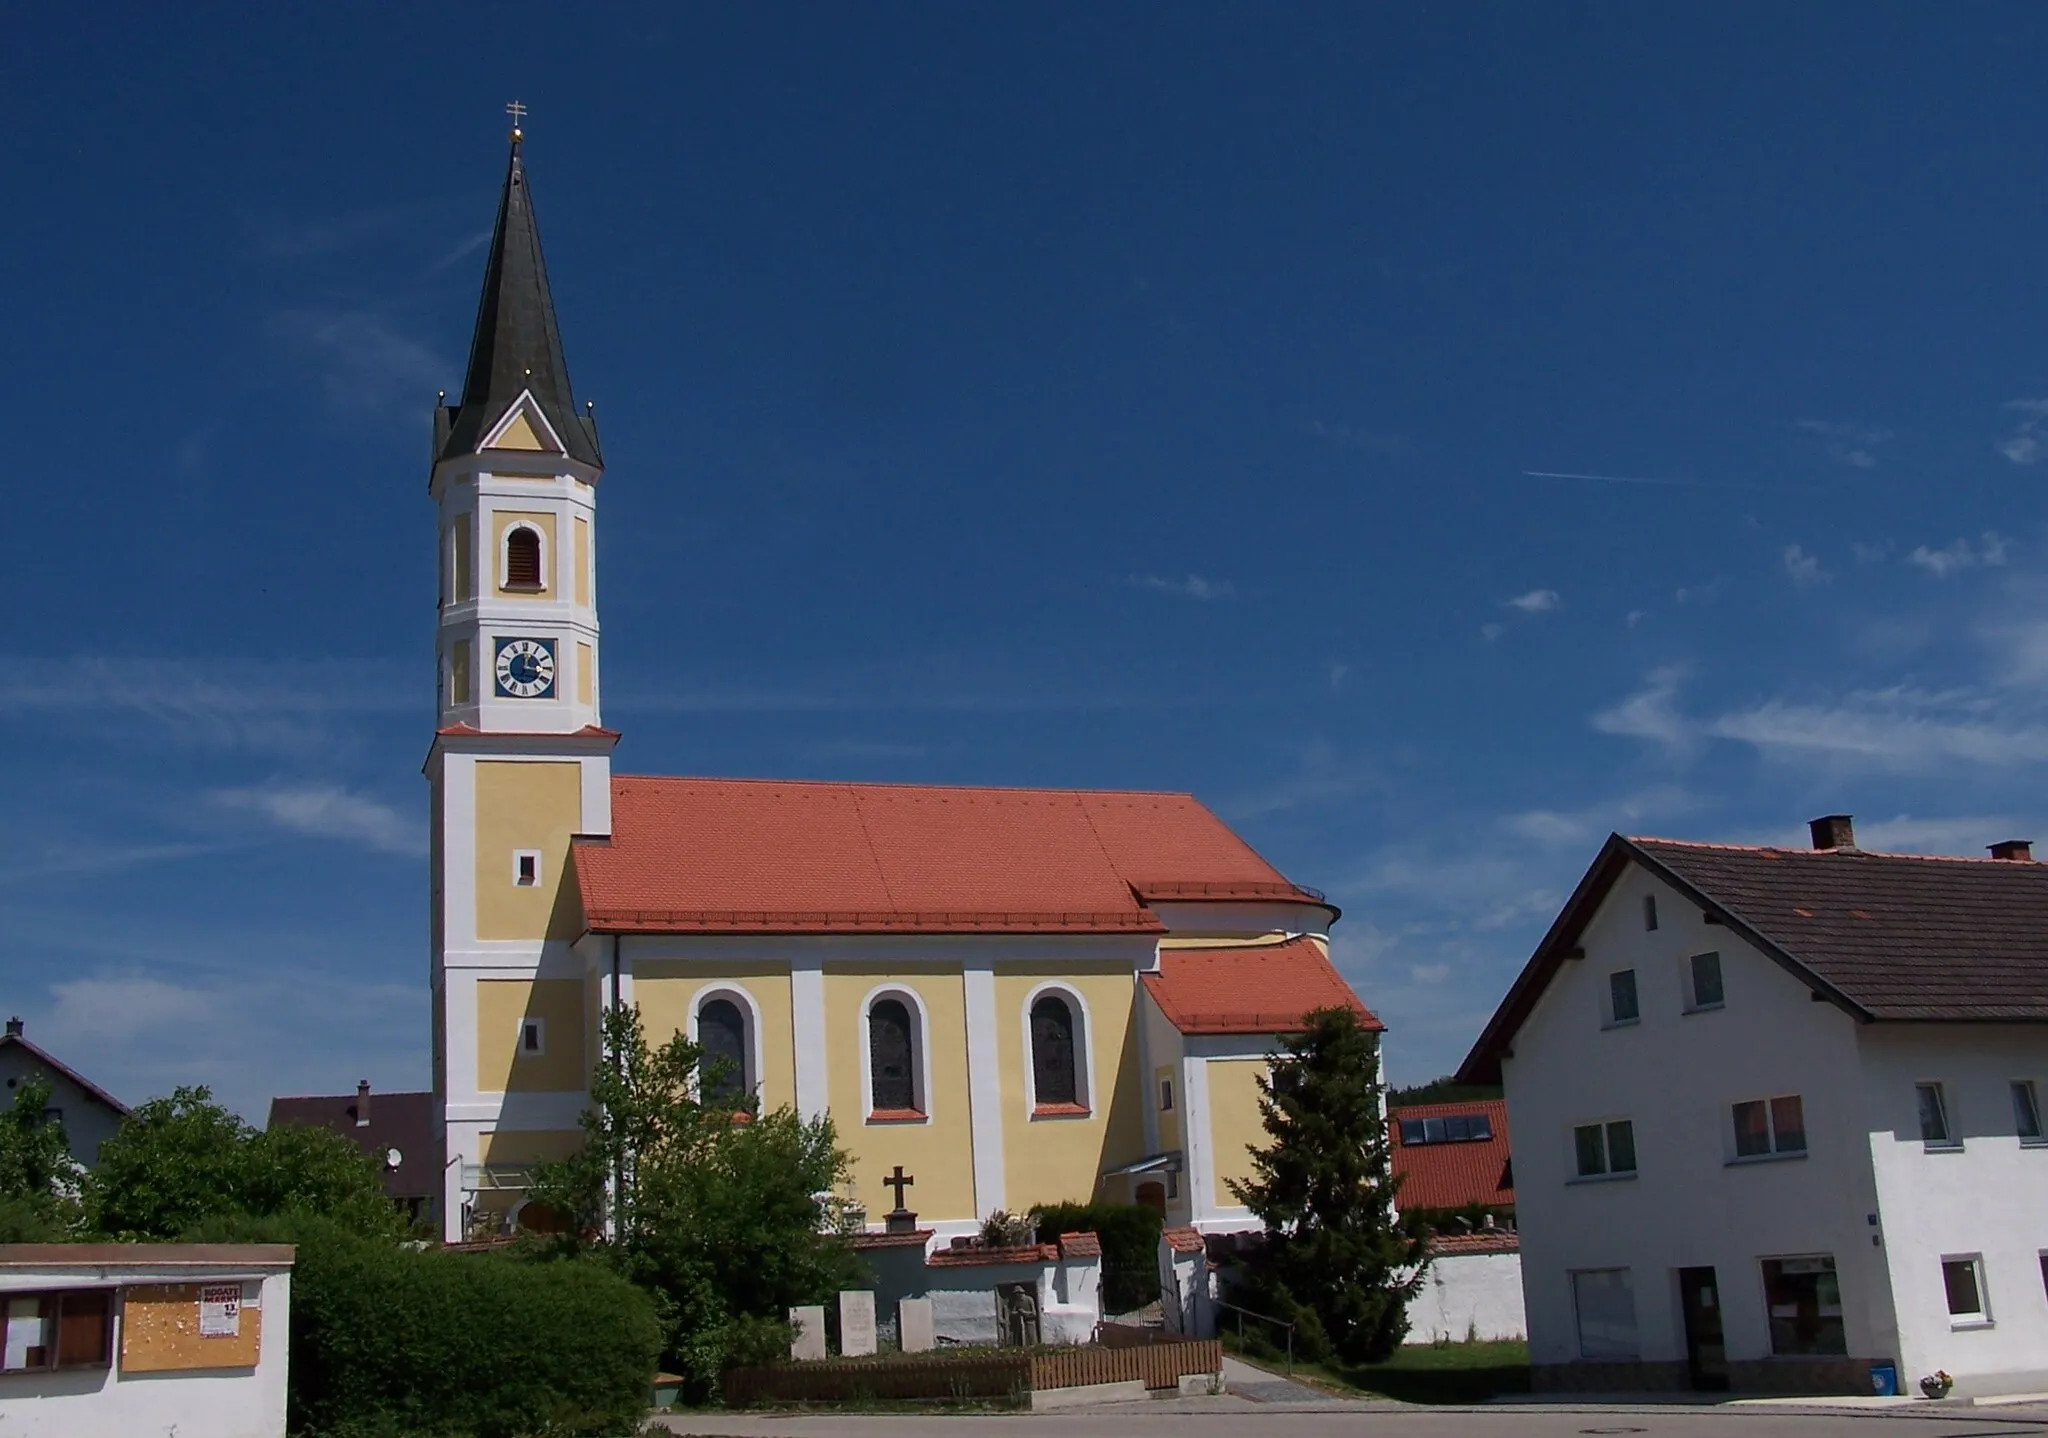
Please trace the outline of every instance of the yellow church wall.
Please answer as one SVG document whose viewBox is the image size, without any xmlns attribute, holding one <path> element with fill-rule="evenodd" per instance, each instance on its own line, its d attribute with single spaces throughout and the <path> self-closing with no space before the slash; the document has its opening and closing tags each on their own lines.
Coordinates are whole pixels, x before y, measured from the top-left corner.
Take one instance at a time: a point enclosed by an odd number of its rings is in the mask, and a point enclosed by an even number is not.
<svg viewBox="0 0 2048 1438">
<path fill-rule="evenodd" d="M 543 452 L 549 449 L 531 423 L 524 409 L 516 414 L 490 447 L 495 450 L 510 451 Z"/>
<path fill-rule="evenodd" d="M 485 1092 L 572 1091 L 584 1089 L 589 1073 L 584 1040 L 584 981 L 572 980 L 478 980 L 477 985 L 477 1020 L 478 1090 Z M 520 1053 L 519 1040 L 523 1021 L 535 1018 L 542 1020 L 544 1051 L 538 1054 Z"/>
<path fill-rule="evenodd" d="M 1248 1180 L 1253 1173 L 1248 1147 L 1265 1145 L 1267 1141 L 1259 1109 L 1258 1081 L 1269 1071 L 1265 1058 L 1245 1059 L 1213 1059 L 1206 1061 L 1213 1201 L 1220 1206 L 1234 1206 L 1239 1202 L 1227 1187 L 1228 1180 Z"/>
<path fill-rule="evenodd" d="M 1180 934 L 1164 937 L 1160 941 L 1161 949 L 1195 949 L 1213 947 L 1246 948 L 1277 945 L 1289 942 L 1296 936 L 1288 933 L 1273 933 L 1265 935 L 1249 937 L 1241 934 L 1202 935 Z"/>
<path fill-rule="evenodd" d="M 591 703 L 593 688 L 593 674 L 595 663 L 595 653 L 592 645 L 579 642 L 576 646 L 577 670 L 576 686 L 577 702 L 586 706 Z"/>
<path fill-rule="evenodd" d="M 579 908 L 572 886 L 565 885 L 571 835 L 579 829 L 581 816 L 581 770 L 574 762 L 478 761 L 475 772 L 476 836 L 476 935 L 482 939 L 576 938 L 582 929 Z M 527 887 L 515 883 L 515 852 L 536 849 L 541 855 L 539 883 Z"/>
<path fill-rule="evenodd" d="M 823 970 L 828 1099 L 841 1142 L 852 1158 L 854 1188 L 873 1221 L 893 1207 L 892 1192 L 880 1183 L 899 1163 L 916 1181 L 906 1192 L 905 1204 L 925 1220 L 978 1218 L 974 1192 L 963 976 L 959 964 L 869 966 L 829 963 Z M 870 1123 L 863 1105 L 863 1066 L 866 1061 L 864 998 L 882 985 L 912 993 L 924 1011 L 925 1069 L 929 1076 L 923 1099 L 928 1122 Z"/>
<path fill-rule="evenodd" d="M 542 511 L 530 512 L 500 510 L 493 513 L 493 541 L 491 551 L 491 575 L 494 591 L 499 597 L 515 599 L 553 599 L 557 592 L 555 569 L 560 565 L 561 552 L 557 544 L 556 516 L 551 512 Z M 539 531 L 543 538 L 542 588 L 539 592 L 504 588 L 503 557 L 506 532 L 517 525 L 528 525 Z"/>
<path fill-rule="evenodd" d="M 591 582 L 593 558 L 591 543 L 591 526 L 589 520 L 578 517 L 573 523 L 574 551 L 572 558 L 572 571 L 574 578 L 574 603 L 586 606 L 591 603 Z"/>
<path fill-rule="evenodd" d="M 753 1001 L 758 1013 L 757 1051 L 761 1068 L 759 1089 L 764 1110 L 795 1104 L 795 1068 L 790 969 L 786 961 L 765 960 L 756 962 L 680 962 L 642 961 L 636 965 L 633 992 L 650 1044 L 660 1044 L 676 1032 L 687 1032 L 691 1000 L 707 986 L 741 991 Z"/>
<path fill-rule="evenodd" d="M 483 1162 L 487 1164 L 515 1164 L 568 1158 L 580 1150 L 583 1140 L 581 1130 L 501 1130 L 481 1134 Z"/>
<path fill-rule="evenodd" d="M 1181 1087 L 1175 1065 L 1162 1065 L 1154 1068 L 1152 1088 L 1147 1101 L 1157 1106 L 1164 1085 L 1171 1084 L 1174 1108 L 1159 1111 L 1157 1123 L 1161 1152 L 1181 1149 L 1180 1111 L 1185 1099 L 1179 1091 Z"/>
<path fill-rule="evenodd" d="M 1101 1171 L 1143 1156 L 1142 1082 L 1135 1017 L 1136 984 L 1129 964 L 1071 964 L 1002 968 L 996 975 L 998 1066 L 1003 1097 L 1003 1127 L 1006 1204 L 1013 1212 L 1060 1201 L 1088 1202 L 1097 1195 Z M 1084 1040 L 1090 1059 L 1093 1084 L 1089 1115 L 1033 1118 L 1027 1115 L 1026 1005 L 1033 990 L 1050 980 L 1076 991 L 1085 1003 Z"/>
<path fill-rule="evenodd" d="M 473 531 L 473 515 L 465 513 L 457 517 L 452 534 L 452 551 L 453 581 L 451 599 L 457 603 L 475 598 L 474 578 Z"/>
<path fill-rule="evenodd" d="M 472 671 L 471 666 L 471 643 L 466 640 L 457 640 L 451 648 L 450 702 L 457 705 L 465 705 L 471 702 Z"/>
</svg>

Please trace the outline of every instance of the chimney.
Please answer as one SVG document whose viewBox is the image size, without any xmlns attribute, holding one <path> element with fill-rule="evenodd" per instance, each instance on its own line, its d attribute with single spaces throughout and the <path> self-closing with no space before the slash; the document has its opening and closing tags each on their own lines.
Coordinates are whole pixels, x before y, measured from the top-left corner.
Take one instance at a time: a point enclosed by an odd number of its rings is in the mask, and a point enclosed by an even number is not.
<svg viewBox="0 0 2048 1438">
<path fill-rule="evenodd" d="M 2025 862 L 2032 862 L 2031 841 L 2014 839 L 1995 843 L 1989 846 L 1989 851 L 1993 859 L 2002 861 Z"/>
<path fill-rule="evenodd" d="M 19 1016 L 8 1018 L 5 1025 L 5 1035 L 11 1037 L 21 1037 L 24 1033 L 24 1022 Z"/>
<path fill-rule="evenodd" d="M 360 1080 L 357 1089 L 357 1100 L 355 1108 L 355 1124 L 359 1127 L 368 1126 L 370 1119 L 370 1108 L 371 1088 L 369 1080 Z"/>
<path fill-rule="evenodd" d="M 1854 850 L 1856 846 L 1851 815 L 1839 814 L 1819 817 L 1809 821 L 1812 848 L 1816 850 Z"/>
</svg>

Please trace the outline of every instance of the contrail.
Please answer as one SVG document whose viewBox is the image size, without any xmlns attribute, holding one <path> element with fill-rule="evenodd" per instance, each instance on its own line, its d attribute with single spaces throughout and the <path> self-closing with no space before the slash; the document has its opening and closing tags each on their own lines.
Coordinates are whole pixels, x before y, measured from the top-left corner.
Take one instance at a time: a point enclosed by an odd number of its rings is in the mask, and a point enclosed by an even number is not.
<svg viewBox="0 0 2048 1438">
<path fill-rule="evenodd" d="M 1584 480 L 1615 484 L 1629 484 L 1672 487 L 1715 487 L 1696 480 L 1687 479 L 1605 475 L 1585 473 L 1535 471 L 1522 471 L 1523 476 Z"/>
</svg>

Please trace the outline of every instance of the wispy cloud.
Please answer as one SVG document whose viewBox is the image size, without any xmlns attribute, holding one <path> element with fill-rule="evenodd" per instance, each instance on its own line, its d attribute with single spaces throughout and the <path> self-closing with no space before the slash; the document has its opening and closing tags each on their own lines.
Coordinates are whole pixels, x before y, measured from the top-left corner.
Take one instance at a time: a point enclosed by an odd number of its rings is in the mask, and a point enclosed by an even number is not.
<svg viewBox="0 0 2048 1438">
<path fill-rule="evenodd" d="M 2048 399 L 2022 399 L 2009 402 L 2003 407 L 2015 417 L 2011 431 L 1994 443 L 1994 448 L 2011 462 L 2023 465 L 2034 464 L 2048 454 L 2048 444 L 2044 444 L 2042 429 L 2048 422 Z"/>
<path fill-rule="evenodd" d="M 1190 599 L 1206 601 L 1232 597 L 1236 591 L 1232 582 L 1210 580 L 1199 575 L 1189 574 L 1183 580 L 1153 575 L 1131 575 L 1127 581 L 1131 586 Z"/>
<path fill-rule="evenodd" d="M 1795 584 L 1808 585 L 1824 582 L 1832 577 L 1822 566 L 1817 557 L 1805 553 L 1799 544 L 1786 546 L 1782 554 L 1782 561 L 1787 574 Z"/>
<path fill-rule="evenodd" d="M 417 679 L 408 666 L 372 659 L 311 662 L 77 657 L 58 661 L 23 656 L 0 659 L 0 719 L 56 721 L 66 733 L 124 725 L 157 740 L 196 747 L 298 753 L 328 742 L 334 715 L 403 712 L 420 707 Z"/>
<path fill-rule="evenodd" d="M 416 818 L 406 816 L 386 805 L 335 786 L 293 786 L 273 784 L 260 787 L 213 790 L 208 799 L 218 807 L 254 814 L 281 829 L 306 836 L 339 840 L 377 851 L 408 856 L 423 856 L 427 848 L 424 825 Z"/>
<path fill-rule="evenodd" d="M 1685 747 L 1692 739 L 1692 731 L 1686 719 L 1677 711 L 1675 699 L 1685 673 L 1679 666 L 1665 666 L 1652 671 L 1641 689 L 1612 706 L 1595 713 L 1591 722 L 1596 731 L 1612 735 L 1648 740 L 1675 748 Z"/>
<path fill-rule="evenodd" d="M 221 851 L 223 845 L 192 842 L 142 844 L 46 839 L 14 835 L 0 845 L 0 885 L 91 875 L 105 875 Z"/>
<path fill-rule="evenodd" d="M 1390 460 L 1404 461 L 1416 458 L 1417 447 L 1404 436 L 1390 431 L 1330 423 L 1318 420 L 1306 425 L 1306 432 L 1334 448 L 1366 454 Z"/>
<path fill-rule="evenodd" d="M 1528 614 L 1549 612 L 1561 607 L 1561 597 L 1556 590 L 1545 588 L 1531 590 L 1504 602 L 1506 606 Z"/>
<path fill-rule="evenodd" d="M 1924 545 L 1918 547 L 1908 555 L 1907 562 L 1924 569 L 1942 579 L 1954 572 L 1979 566 L 1998 567 L 2007 564 L 2011 542 L 1988 530 L 1978 546 L 1973 547 L 1969 541 L 1960 538 L 1940 549 L 1931 549 Z"/>
<path fill-rule="evenodd" d="M 282 312 L 275 320 L 277 330 L 317 366 L 324 392 L 332 405 L 342 411 L 393 414 L 418 405 L 452 374 L 452 367 L 420 340 L 401 331 L 387 316 L 367 310 L 307 309 Z"/>
<path fill-rule="evenodd" d="M 2007 816 L 1919 817 L 1901 813 L 1889 819 L 1856 821 L 1858 845 L 1872 851 L 1981 856 L 1991 843 L 2036 829 L 2036 825 Z"/>
<path fill-rule="evenodd" d="M 1887 540 L 1873 543 L 1852 542 L 1851 551 L 1856 563 L 1863 565 L 1880 563 L 1889 557 L 1895 547 L 1891 541 Z"/>
<path fill-rule="evenodd" d="M 1864 424 L 1804 419 L 1797 422 L 1798 428 L 1820 436 L 1829 457 L 1853 468 L 1869 469 L 1877 465 L 1876 451 L 1894 438 L 1892 431 Z"/>
</svg>

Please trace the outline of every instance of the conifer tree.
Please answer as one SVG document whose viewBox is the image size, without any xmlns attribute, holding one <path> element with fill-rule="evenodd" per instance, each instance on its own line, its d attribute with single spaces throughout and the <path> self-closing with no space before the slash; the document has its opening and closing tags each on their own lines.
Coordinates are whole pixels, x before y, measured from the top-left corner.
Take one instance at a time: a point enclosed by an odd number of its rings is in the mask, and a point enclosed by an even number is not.
<svg viewBox="0 0 2048 1438">
<path fill-rule="evenodd" d="M 1305 1033 L 1283 1039 L 1284 1052 L 1260 1082 L 1260 1109 L 1270 1146 L 1250 1149 L 1255 1177 L 1228 1187 L 1265 1224 L 1265 1243 L 1248 1265 L 1262 1304 L 1297 1324 L 1296 1346 L 1311 1358 L 1329 1352 L 1349 1363 L 1377 1362 L 1391 1356 L 1407 1332 L 1407 1305 L 1420 1286 L 1427 1264 L 1427 1237 L 1405 1234 L 1393 1206 L 1396 1191 L 1381 1104 L 1376 1035 L 1361 1027 L 1350 1008 L 1329 1008 L 1307 1014 Z"/>
</svg>

